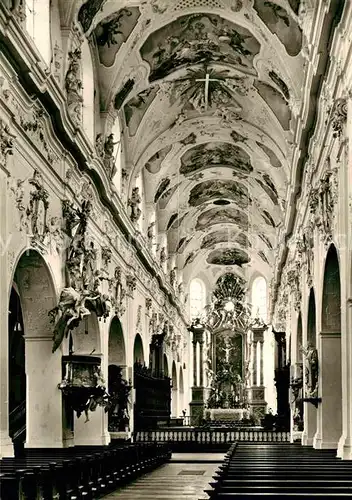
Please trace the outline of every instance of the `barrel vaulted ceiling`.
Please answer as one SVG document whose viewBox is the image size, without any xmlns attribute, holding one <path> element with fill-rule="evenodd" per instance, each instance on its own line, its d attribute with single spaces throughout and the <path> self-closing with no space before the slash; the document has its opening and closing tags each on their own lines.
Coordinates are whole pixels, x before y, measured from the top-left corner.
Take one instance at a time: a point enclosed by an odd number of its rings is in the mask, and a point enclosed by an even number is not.
<svg viewBox="0 0 352 500">
<path fill-rule="evenodd" d="M 101 108 L 106 110 L 113 106 L 118 113 L 123 133 L 123 159 L 131 190 L 136 176 L 143 170 L 146 204 L 156 206 L 158 231 L 167 233 L 169 253 L 177 253 L 177 266 L 183 273 L 185 282 L 195 275 L 206 274 L 212 283 L 224 272 L 232 271 L 247 278 L 254 273 L 260 273 L 271 280 L 279 232 L 284 225 L 294 146 L 297 141 L 297 121 L 306 93 L 307 61 L 309 57 L 309 40 L 315 1 L 285 0 L 129 0 L 88 0 L 77 5 L 78 18 L 92 44 L 99 62 L 96 68 Z"/>
</svg>

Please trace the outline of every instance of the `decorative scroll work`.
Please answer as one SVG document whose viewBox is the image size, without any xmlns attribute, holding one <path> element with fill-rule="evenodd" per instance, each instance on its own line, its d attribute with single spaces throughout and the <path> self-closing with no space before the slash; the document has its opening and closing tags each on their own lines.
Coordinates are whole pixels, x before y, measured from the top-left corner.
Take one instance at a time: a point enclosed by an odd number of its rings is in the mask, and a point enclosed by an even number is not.
<svg viewBox="0 0 352 500">
<path fill-rule="evenodd" d="M 314 226 L 311 221 L 304 230 L 301 238 L 297 241 L 298 255 L 299 260 L 305 265 L 307 274 L 307 283 L 310 288 L 313 282 L 314 264 Z"/>
<path fill-rule="evenodd" d="M 78 326 L 82 319 L 94 312 L 97 316 L 106 318 L 110 312 L 110 301 L 108 297 L 100 293 L 99 289 L 102 278 L 100 271 L 96 269 L 97 252 L 93 242 L 88 243 L 86 234 L 88 218 L 91 211 L 91 203 L 87 201 L 83 202 L 82 207 L 76 209 L 69 201 L 63 200 L 63 215 L 65 222 L 65 231 L 70 241 L 67 251 L 66 264 L 66 277 L 67 287 L 62 290 L 58 306 L 48 312 L 54 325 L 53 352 L 61 345 L 63 338 L 68 336 L 69 332 Z"/>
<path fill-rule="evenodd" d="M 332 110 L 332 119 L 331 123 L 334 131 L 333 136 L 338 138 L 341 137 L 347 118 L 347 98 L 340 98 L 335 101 Z"/>
<path fill-rule="evenodd" d="M 137 279 L 133 275 L 129 274 L 126 277 L 126 284 L 128 292 L 128 294 L 132 297 L 133 297 L 133 293 L 136 289 Z"/>
<path fill-rule="evenodd" d="M 328 246 L 332 240 L 333 224 L 335 213 L 335 207 L 338 197 L 337 167 L 331 169 L 330 161 L 328 158 L 327 163 L 327 168 L 317 187 L 312 188 L 310 195 L 310 212 L 314 218 L 314 222 L 321 234 L 325 245 Z"/>
<path fill-rule="evenodd" d="M 279 294 L 278 295 L 276 315 L 276 329 L 284 331 L 286 329 L 286 325 L 288 310 L 288 305 L 289 301 L 288 298 L 287 285 L 286 281 L 281 285 Z"/>
<path fill-rule="evenodd" d="M 147 313 L 149 314 L 150 308 L 151 310 L 152 303 L 152 299 L 150 298 L 146 298 L 145 305 Z"/>
<path fill-rule="evenodd" d="M 136 329 L 137 334 L 138 333 L 142 333 L 142 306 L 140 305 L 138 305 L 137 312 Z"/>
<path fill-rule="evenodd" d="M 297 263 L 289 270 L 287 274 L 287 278 L 288 286 L 290 287 L 293 298 L 294 309 L 298 312 L 300 311 L 301 305 L 302 296 L 300 282 L 300 271 L 301 267 L 299 262 L 295 262 Z"/>
<path fill-rule="evenodd" d="M 14 141 L 16 136 L 10 132 L 9 126 L 4 123 L 2 119 L 0 119 L 0 166 L 5 168 L 7 164 L 7 158 L 9 155 L 13 155 Z"/>
<path fill-rule="evenodd" d="M 110 247 L 105 246 L 101 248 L 102 263 L 103 263 L 105 268 L 107 268 L 109 263 L 111 262 L 112 256 L 112 251 Z"/>
</svg>

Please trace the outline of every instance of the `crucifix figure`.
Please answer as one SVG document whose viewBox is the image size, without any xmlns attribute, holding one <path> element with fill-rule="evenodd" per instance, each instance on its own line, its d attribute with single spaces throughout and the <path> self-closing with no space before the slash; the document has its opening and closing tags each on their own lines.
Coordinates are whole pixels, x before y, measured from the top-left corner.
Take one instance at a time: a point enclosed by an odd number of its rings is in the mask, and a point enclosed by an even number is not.
<svg viewBox="0 0 352 500">
<path fill-rule="evenodd" d="M 204 109 L 206 112 L 208 108 L 209 96 L 209 83 L 212 82 L 219 81 L 219 79 L 215 78 L 211 78 L 209 73 L 208 73 L 206 69 L 205 68 L 206 75 L 205 73 L 205 77 L 197 79 L 196 78 L 196 82 L 204 82 L 205 84 L 205 88 L 204 105 Z"/>
<path fill-rule="evenodd" d="M 226 363 L 229 363 L 229 359 L 230 353 L 233 349 L 234 351 L 234 347 L 230 347 L 229 343 L 227 342 L 224 348 L 221 349 L 225 352 L 225 359 Z"/>
</svg>

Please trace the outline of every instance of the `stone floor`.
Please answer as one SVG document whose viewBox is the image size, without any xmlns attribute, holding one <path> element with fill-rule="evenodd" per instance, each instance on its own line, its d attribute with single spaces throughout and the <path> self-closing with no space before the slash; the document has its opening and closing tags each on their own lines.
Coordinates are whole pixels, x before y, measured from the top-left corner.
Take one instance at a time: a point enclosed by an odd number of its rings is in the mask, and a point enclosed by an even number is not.
<svg viewBox="0 0 352 500">
<path fill-rule="evenodd" d="M 132 483 L 104 497 L 107 500 L 117 499 L 122 500 L 190 500 L 209 499 L 208 495 L 204 491 L 208 486 L 215 472 L 224 459 L 224 454 L 214 453 L 191 454 L 181 453 L 174 453 L 170 462 L 147 474 L 139 478 Z"/>
</svg>

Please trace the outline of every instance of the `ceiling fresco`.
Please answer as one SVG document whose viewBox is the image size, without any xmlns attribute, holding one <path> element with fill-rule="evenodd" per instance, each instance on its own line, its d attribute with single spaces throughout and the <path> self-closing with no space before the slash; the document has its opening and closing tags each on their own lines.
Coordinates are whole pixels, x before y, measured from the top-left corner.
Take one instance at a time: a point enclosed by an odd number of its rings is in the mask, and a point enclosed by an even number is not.
<svg viewBox="0 0 352 500">
<path fill-rule="evenodd" d="M 123 44 L 129 37 L 137 24 L 140 14 L 140 10 L 136 7 L 132 7 L 128 9 L 124 8 L 112 14 L 97 26 L 94 33 L 98 49 L 100 62 L 104 65 L 108 67 L 112 66 L 117 53 Z"/>
<path fill-rule="evenodd" d="M 205 181 L 198 184 L 191 190 L 189 200 L 189 205 L 195 207 L 214 199 L 221 199 L 226 198 L 235 201 L 239 207 L 243 209 L 249 207 L 250 199 L 247 187 L 235 181 L 219 180 L 208 180 L 210 181 Z"/>
<path fill-rule="evenodd" d="M 205 236 L 202 241 L 201 245 L 201 249 L 210 249 L 214 247 L 220 243 L 226 243 L 233 242 L 245 248 L 247 248 L 251 246 L 247 236 L 243 233 L 238 230 L 237 231 L 233 229 L 224 230 L 216 231 Z"/>
<path fill-rule="evenodd" d="M 248 230 L 249 223 L 248 214 L 239 210 L 235 208 L 212 208 L 203 213 L 198 217 L 196 225 L 196 229 L 202 231 L 209 229 L 212 226 L 218 224 L 224 225 L 225 224 L 234 224 L 245 231 Z"/>
<path fill-rule="evenodd" d="M 251 165 L 249 155 L 239 147 L 232 144 L 218 142 L 220 143 L 214 143 L 200 144 L 189 150 L 181 157 L 181 164 L 180 173 L 185 175 L 208 168 L 215 167 L 227 167 L 235 169 L 240 174 L 247 175 L 254 170 Z"/>
<path fill-rule="evenodd" d="M 89 0 L 78 4 L 76 15 L 97 56 L 96 70 L 99 86 L 97 95 L 108 130 L 113 113 L 118 117 L 122 134 L 122 164 L 126 178 L 121 198 L 126 205 L 138 178 L 142 175 L 144 203 L 143 222 L 147 227 L 152 213 L 158 245 L 163 240 L 185 285 L 195 276 L 200 275 L 214 284 L 226 267 L 247 279 L 253 274 L 262 274 L 270 281 L 275 270 L 273 264 L 288 210 L 293 210 L 287 198 L 292 180 L 291 161 L 295 158 L 293 148 L 300 143 L 304 99 L 312 89 L 304 89 L 309 79 L 311 40 L 315 35 L 312 29 L 317 1 L 283 0 L 121 0 Z"/>
<path fill-rule="evenodd" d="M 282 164 L 274 152 L 268 147 L 262 143 L 258 141 L 256 141 L 257 145 L 263 150 L 265 154 L 269 157 L 271 165 L 276 168 L 278 168 L 282 167 Z"/>
<path fill-rule="evenodd" d="M 140 51 L 142 59 L 148 63 L 150 67 L 149 81 L 153 81 L 161 79 L 178 69 L 187 65 L 215 61 L 254 70 L 253 65 L 253 59 L 260 49 L 259 43 L 249 31 L 216 15 L 208 14 L 194 14 L 180 17 L 157 31 L 147 39 Z"/>
<path fill-rule="evenodd" d="M 242 265 L 247 264 L 250 260 L 250 258 L 246 252 L 242 250 L 234 248 L 227 248 L 225 249 L 218 249 L 213 251 L 208 255 L 207 260 L 208 263 L 215 265 L 227 266 L 234 265 L 241 267 Z"/>
<path fill-rule="evenodd" d="M 171 150 L 172 146 L 166 146 L 166 147 L 155 153 L 148 161 L 145 165 L 146 170 L 150 173 L 155 174 L 159 172 L 161 168 L 161 165 L 163 161 L 167 155 Z"/>
<path fill-rule="evenodd" d="M 156 85 L 141 92 L 135 97 L 128 101 L 124 107 L 124 112 L 125 116 L 126 124 L 129 129 L 130 135 L 134 136 L 141 122 L 149 107 L 155 98 L 158 92 L 159 87 Z"/>
<path fill-rule="evenodd" d="M 266 24 L 271 32 L 276 35 L 283 44 L 287 52 L 291 56 L 297 56 L 302 48 L 302 32 L 297 23 L 287 11 L 276 3 L 268 1 L 259 0 L 255 0 L 254 7 L 262 21 Z"/>
</svg>

